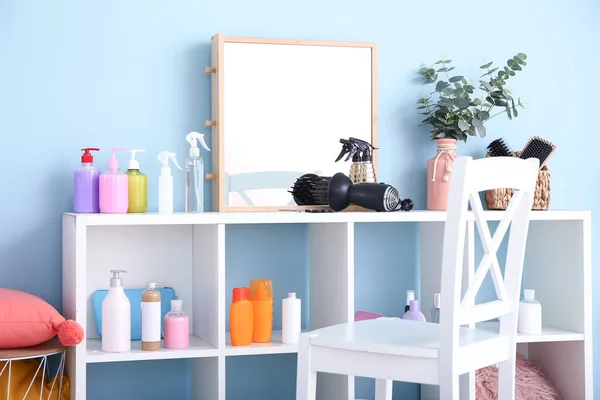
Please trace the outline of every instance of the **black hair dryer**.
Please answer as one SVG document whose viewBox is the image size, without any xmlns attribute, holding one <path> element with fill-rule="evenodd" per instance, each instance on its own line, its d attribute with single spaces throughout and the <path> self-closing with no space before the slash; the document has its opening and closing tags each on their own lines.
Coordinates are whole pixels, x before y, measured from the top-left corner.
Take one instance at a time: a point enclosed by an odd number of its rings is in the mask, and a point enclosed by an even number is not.
<svg viewBox="0 0 600 400">
<path fill-rule="evenodd" d="M 340 211 L 346 208 L 351 204 L 377 211 L 395 211 L 400 204 L 400 210 L 405 211 L 409 211 L 413 208 L 413 203 L 409 198 L 401 201 L 397 189 L 390 185 L 382 183 L 362 183 L 354 184 L 350 178 L 342 173 L 336 173 L 331 179 L 328 187 L 327 198 L 329 206 L 335 211 Z"/>
</svg>

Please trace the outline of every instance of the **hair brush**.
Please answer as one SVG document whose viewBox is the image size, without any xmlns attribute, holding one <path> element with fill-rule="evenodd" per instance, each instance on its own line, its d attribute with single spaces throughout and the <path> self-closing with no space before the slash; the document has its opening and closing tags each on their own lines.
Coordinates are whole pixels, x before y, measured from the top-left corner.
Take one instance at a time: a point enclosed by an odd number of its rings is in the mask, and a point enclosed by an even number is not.
<svg viewBox="0 0 600 400">
<path fill-rule="evenodd" d="M 487 150 L 488 154 L 492 157 L 513 157 L 514 153 L 503 138 L 500 138 L 493 141 L 487 146 Z"/>
<path fill-rule="evenodd" d="M 525 146 L 522 151 L 520 155 L 521 159 L 535 158 L 539 159 L 540 163 L 540 169 L 546 164 L 549 158 L 556 149 L 556 146 L 552 143 L 548 141 L 537 136 L 530 139 Z"/>
<path fill-rule="evenodd" d="M 410 211 L 414 205 L 410 199 L 400 201 L 398 191 L 390 185 L 379 183 L 367 183 L 353 184 L 350 178 L 342 173 L 338 173 L 331 177 L 324 177 L 313 174 L 306 174 L 297 179 L 295 184 L 290 192 L 298 205 L 327 205 L 335 211 L 340 211 L 346 208 L 351 204 L 378 211 L 395 211 L 400 204 L 402 211 Z"/>
</svg>

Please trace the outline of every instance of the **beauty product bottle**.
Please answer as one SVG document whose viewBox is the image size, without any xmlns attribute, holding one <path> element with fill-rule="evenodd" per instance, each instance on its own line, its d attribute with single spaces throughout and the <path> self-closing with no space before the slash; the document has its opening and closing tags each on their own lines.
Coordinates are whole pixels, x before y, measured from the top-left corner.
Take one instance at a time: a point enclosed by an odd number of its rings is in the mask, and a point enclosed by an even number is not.
<svg viewBox="0 0 600 400">
<path fill-rule="evenodd" d="M 100 170 L 93 166 L 93 156 L 91 151 L 99 151 L 99 148 L 83 148 L 84 153 L 81 157 L 81 164 L 73 173 L 74 213 L 99 213 L 99 182 Z"/>
<path fill-rule="evenodd" d="M 182 310 L 182 300 L 171 300 L 171 311 L 167 313 L 164 319 L 164 347 L 167 349 L 184 349 L 189 347 L 189 317 Z"/>
<path fill-rule="evenodd" d="M 139 162 L 136 158 L 136 153 L 146 151 L 140 149 L 128 150 L 131 154 L 131 158 L 128 162 L 128 170 L 125 172 L 128 177 L 128 213 L 145 213 L 147 209 L 147 176 L 140 172 Z"/>
<path fill-rule="evenodd" d="M 162 332 L 161 331 L 161 297 L 160 293 L 156 288 L 156 283 L 148 283 L 147 288 L 142 294 L 142 338 L 141 347 L 142 351 L 155 351 L 160 349 Z"/>
<path fill-rule="evenodd" d="M 252 341 L 256 343 L 269 343 L 271 339 L 273 316 L 273 297 L 272 284 L 271 280 L 257 279 L 250 282 L 250 297 L 253 307 L 253 332 Z"/>
<path fill-rule="evenodd" d="M 203 160 L 200 156 L 200 150 L 197 145 L 198 141 L 206 150 L 210 151 L 210 148 L 205 144 L 204 135 L 198 132 L 190 132 L 186 137 L 186 141 L 190 144 L 189 155 L 185 168 L 186 174 L 185 182 L 186 194 L 186 199 L 185 208 L 186 212 L 204 212 L 203 194 L 204 180 L 204 165 Z"/>
<path fill-rule="evenodd" d="M 287 344 L 294 344 L 298 343 L 301 330 L 301 299 L 297 298 L 295 293 L 288 293 L 286 298 L 282 300 L 282 343 Z"/>
<path fill-rule="evenodd" d="M 233 346 L 244 346 L 252 344 L 253 328 L 253 305 L 250 299 L 250 289 L 246 287 L 233 288 L 232 302 L 230 308 L 230 332 L 231 342 Z"/>
<path fill-rule="evenodd" d="M 404 314 L 405 315 L 401 318 L 405 320 L 410 320 L 422 322 L 426 322 L 425 316 L 419 311 L 418 301 L 416 300 L 411 300 L 410 303 L 409 310 Z"/>
<path fill-rule="evenodd" d="M 99 180 L 99 208 L 101 213 L 127 213 L 128 205 L 128 176 L 119 171 L 119 163 L 116 157 L 116 151 L 126 149 L 118 148 L 112 148 L 112 157 L 108 163 L 108 170 L 100 175 Z"/>
<path fill-rule="evenodd" d="M 405 313 L 409 311 L 410 307 L 410 302 L 411 300 L 415 300 L 415 291 L 413 290 L 407 290 L 406 295 L 406 305 L 404 311 Z"/>
<path fill-rule="evenodd" d="M 157 157 L 162 165 L 158 183 L 158 212 L 161 214 L 173 214 L 173 178 L 171 174 L 171 169 L 169 165 L 169 160 L 172 160 L 175 165 L 181 170 L 183 170 L 179 165 L 176 159 L 176 154 L 168 151 L 161 151 Z"/>
<path fill-rule="evenodd" d="M 110 281 L 110 288 L 107 295 L 102 303 L 102 337 L 101 341 L 102 347 L 102 351 L 114 353 L 119 352 L 126 352 L 131 350 L 131 308 L 129 300 L 124 291 L 122 281 L 121 274 L 126 273 L 124 270 L 111 270 L 112 277 Z"/>
<path fill-rule="evenodd" d="M 433 323 L 439 323 L 440 321 L 440 301 L 441 297 L 440 293 L 434 293 L 433 300 L 433 306 L 430 311 L 430 316 L 432 324 Z"/>
<path fill-rule="evenodd" d="M 518 333 L 525 334 L 541 334 L 542 330 L 542 306 L 535 298 L 535 290 L 529 289 L 524 289 L 524 300 L 519 303 L 518 326 Z"/>
</svg>

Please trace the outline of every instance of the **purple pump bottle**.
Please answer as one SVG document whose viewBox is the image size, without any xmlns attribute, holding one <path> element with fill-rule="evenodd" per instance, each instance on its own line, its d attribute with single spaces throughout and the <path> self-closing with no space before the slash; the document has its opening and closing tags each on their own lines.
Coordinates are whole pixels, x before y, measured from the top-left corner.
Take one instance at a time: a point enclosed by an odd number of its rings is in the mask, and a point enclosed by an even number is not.
<svg viewBox="0 0 600 400">
<path fill-rule="evenodd" d="M 99 213 L 99 182 L 100 170 L 93 166 L 93 157 L 90 151 L 99 151 L 99 148 L 83 148 L 84 153 L 81 158 L 81 165 L 74 171 L 73 175 L 74 213 Z"/>
<path fill-rule="evenodd" d="M 424 315 L 419 310 L 418 301 L 416 300 L 410 300 L 410 306 L 409 311 L 406 312 L 402 318 L 402 319 L 422 322 L 426 322 L 426 319 Z"/>
</svg>

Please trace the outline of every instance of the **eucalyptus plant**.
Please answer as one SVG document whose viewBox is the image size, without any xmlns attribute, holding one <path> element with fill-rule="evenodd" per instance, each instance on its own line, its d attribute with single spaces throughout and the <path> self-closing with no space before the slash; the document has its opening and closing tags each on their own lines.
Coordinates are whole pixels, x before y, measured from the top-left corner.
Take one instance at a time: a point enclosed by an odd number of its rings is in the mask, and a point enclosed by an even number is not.
<svg viewBox="0 0 600 400">
<path fill-rule="evenodd" d="M 519 116 L 517 107 L 524 107 L 519 98 L 515 101 L 511 93 L 506 87 L 506 82 L 526 65 L 526 54 L 519 53 L 507 61 L 506 66 L 500 67 L 492 67 L 493 61 L 480 66 L 480 69 L 487 71 L 480 77 L 479 84 L 477 89 L 462 76 L 448 74 L 455 69 L 451 64 L 452 60 L 438 60 L 433 67 L 422 68 L 418 71 L 426 84 L 435 84 L 435 90 L 427 97 L 421 98 L 417 101 L 419 113 L 426 116 L 419 126 L 430 125 L 432 129 L 430 135 L 431 139 L 452 138 L 466 142 L 468 136 L 474 136 L 485 137 L 486 133 L 485 123 L 499 114 L 506 114 L 509 119 Z"/>
</svg>

